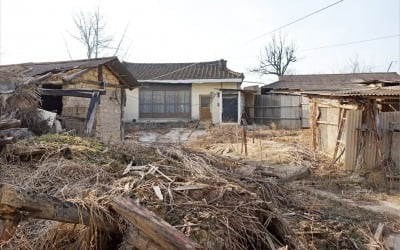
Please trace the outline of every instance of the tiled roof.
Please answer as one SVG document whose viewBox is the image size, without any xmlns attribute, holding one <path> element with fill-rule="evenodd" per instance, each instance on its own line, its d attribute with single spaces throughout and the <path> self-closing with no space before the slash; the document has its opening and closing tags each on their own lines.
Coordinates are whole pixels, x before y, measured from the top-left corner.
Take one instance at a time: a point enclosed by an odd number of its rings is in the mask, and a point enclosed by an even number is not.
<svg viewBox="0 0 400 250">
<path fill-rule="evenodd" d="M 319 90 L 333 90 L 354 89 L 365 88 L 365 84 L 377 82 L 400 82 L 400 75 L 395 72 L 391 72 L 387 73 L 360 73 L 338 74 L 324 74 L 302 75 L 288 75 L 280 77 L 279 81 L 263 86 L 263 89 L 284 90 L 298 90 L 302 91 Z"/>
<path fill-rule="evenodd" d="M 55 73 L 63 72 L 64 73 L 68 73 L 68 71 L 76 69 L 84 69 L 93 68 L 102 65 L 108 66 L 111 71 L 119 77 L 122 83 L 130 87 L 134 87 L 140 85 L 135 78 L 123 65 L 118 59 L 117 57 L 107 57 L 109 58 L 88 59 L 80 60 L 64 61 L 52 62 L 30 63 L 26 63 L 10 65 L 0 65 L 0 71 L 4 71 L 11 70 L 18 68 L 23 71 L 19 73 L 24 77 L 37 77 L 46 74 L 50 72 Z"/>
<path fill-rule="evenodd" d="M 243 79 L 244 75 L 241 73 L 235 72 L 227 68 L 225 60 L 217 60 L 217 61 L 186 63 L 134 63 L 124 62 L 124 64 L 139 81 L 144 80 L 176 80 L 199 79 Z"/>
</svg>

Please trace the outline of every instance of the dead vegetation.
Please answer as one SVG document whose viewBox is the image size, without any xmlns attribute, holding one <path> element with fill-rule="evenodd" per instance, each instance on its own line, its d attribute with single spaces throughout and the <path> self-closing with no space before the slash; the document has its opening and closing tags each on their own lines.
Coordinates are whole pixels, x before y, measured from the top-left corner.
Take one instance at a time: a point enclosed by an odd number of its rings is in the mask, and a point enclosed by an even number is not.
<svg viewBox="0 0 400 250">
<path fill-rule="evenodd" d="M 362 210 L 358 210 L 328 199 L 322 199 L 302 188 L 302 180 L 294 185 L 272 176 L 261 167 L 256 156 L 252 154 L 252 132 L 248 133 L 249 153 L 247 157 L 236 147 L 229 153 L 222 153 L 213 149 L 237 143 L 235 129 L 222 130 L 217 128 L 189 143 L 190 147 L 174 145 L 159 145 L 145 146 L 132 143 L 110 147 L 95 140 L 76 137 L 67 134 L 47 135 L 28 140 L 21 140 L 3 150 L 0 182 L 18 185 L 34 193 L 46 194 L 64 200 L 70 201 L 89 211 L 92 219 L 89 225 L 71 224 L 45 220 L 27 219 L 21 223 L 13 237 L 2 245 L 2 249 L 105 249 L 109 248 L 132 249 L 132 242 L 138 242 L 137 233 L 130 223 L 109 208 L 116 197 L 129 197 L 156 214 L 202 247 L 209 249 L 275 249 L 286 246 L 291 249 L 383 249 L 381 240 L 374 238 L 373 233 L 380 222 L 385 223 L 385 230 L 395 232 L 400 230 L 395 219 Z M 301 164 L 311 169 L 314 174 L 332 172 L 335 166 L 322 156 L 311 152 L 307 147 L 308 134 L 297 131 L 260 130 L 255 133 L 254 147 L 260 142 L 269 153 L 261 163 L 266 164 Z M 119 229 L 110 232 L 102 229 L 107 221 L 117 224 Z M 278 143 L 266 148 L 268 140 Z M 310 178 L 308 182 L 319 182 L 319 178 Z M 286 151 L 279 149 L 283 144 Z"/>
<path fill-rule="evenodd" d="M 301 245 L 301 241 L 296 238 L 289 226 L 280 215 L 278 206 L 287 202 L 285 198 L 285 189 L 274 181 L 267 178 L 260 173 L 256 173 L 250 178 L 243 178 L 234 172 L 244 164 L 235 161 L 209 154 L 180 147 L 157 147 L 147 148 L 136 145 L 120 148 L 108 148 L 100 143 L 66 135 L 47 135 L 26 143 L 43 150 L 43 154 L 36 154 L 29 158 L 12 157 L 14 151 L 10 148 L 4 158 L 9 159 L 0 166 L 2 174 L 0 181 L 18 185 L 37 193 L 42 193 L 81 204 L 95 214 L 105 214 L 120 223 L 119 241 L 107 240 L 107 235 L 101 237 L 97 226 L 69 225 L 64 223 L 44 221 L 28 221 L 21 224 L 13 238 L 2 248 L 39 249 L 55 248 L 60 249 L 75 249 L 79 246 L 84 249 L 90 249 L 109 244 L 119 245 L 123 240 L 123 236 L 128 224 L 110 212 L 108 205 L 113 198 L 121 195 L 132 198 L 161 217 L 204 247 L 211 249 L 240 249 L 257 248 L 268 249 L 287 245 L 293 247 Z M 60 149 L 68 147 L 71 151 L 70 155 L 60 154 Z M 17 148 L 23 141 L 9 147 Z M 121 158 L 121 151 L 125 156 Z"/>
</svg>

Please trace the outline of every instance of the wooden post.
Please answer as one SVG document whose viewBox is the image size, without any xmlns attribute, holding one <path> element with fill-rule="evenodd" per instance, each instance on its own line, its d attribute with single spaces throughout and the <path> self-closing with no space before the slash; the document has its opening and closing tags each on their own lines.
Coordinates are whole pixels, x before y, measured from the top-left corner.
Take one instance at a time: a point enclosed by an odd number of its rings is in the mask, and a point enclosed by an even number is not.
<svg viewBox="0 0 400 250">
<path fill-rule="evenodd" d="M 317 125 L 318 127 L 317 118 L 317 111 L 318 107 L 317 106 L 317 102 L 316 102 L 313 97 L 312 100 L 310 103 L 310 111 L 311 111 L 309 116 L 310 122 L 310 126 L 312 134 L 312 146 L 314 153 L 316 152 L 317 148 Z"/>
<path fill-rule="evenodd" d="M 246 129 L 247 128 L 243 127 L 243 139 L 244 143 L 245 153 L 246 157 L 248 155 L 247 148 L 247 134 Z"/>
<path fill-rule="evenodd" d="M 369 104 L 367 108 L 369 109 L 373 126 L 373 131 L 375 138 L 376 149 L 377 149 L 381 167 L 381 173 L 384 181 L 385 191 L 387 192 L 389 191 L 389 187 L 387 181 L 386 170 L 384 158 L 381 145 L 382 145 L 382 139 L 381 134 L 379 114 L 378 113 L 376 101 L 371 100 L 368 104 Z"/>
</svg>

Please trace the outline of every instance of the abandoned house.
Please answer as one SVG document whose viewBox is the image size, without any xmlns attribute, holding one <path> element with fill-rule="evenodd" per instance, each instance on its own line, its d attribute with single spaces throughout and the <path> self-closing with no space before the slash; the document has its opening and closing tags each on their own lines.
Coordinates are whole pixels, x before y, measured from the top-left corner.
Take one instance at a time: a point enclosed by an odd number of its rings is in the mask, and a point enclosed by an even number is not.
<svg viewBox="0 0 400 250">
<path fill-rule="evenodd" d="M 1 71 L 18 71 L 19 76 L 25 80 L 17 83 L 2 84 L 2 91 L 11 91 L 16 88 L 16 84 L 33 84 L 38 86 L 38 92 L 41 98 L 41 108 L 45 110 L 57 113 L 57 119 L 60 120 L 63 128 L 68 131 L 73 130 L 77 135 L 94 136 L 106 142 L 118 141 L 122 137 L 124 132 L 123 121 L 124 109 L 126 102 L 126 89 L 132 89 L 140 85 L 134 77 L 116 57 L 82 60 L 55 62 L 33 63 L 26 63 L 15 65 L 4 65 L 0 66 Z"/>
<path fill-rule="evenodd" d="M 261 95 L 256 96 L 254 104 L 254 119 L 255 123 L 268 125 L 275 124 L 277 128 L 292 129 L 309 128 L 309 101 L 306 95 L 301 93 L 305 91 L 328 91 L 353 90 L 378 87 L 381 86 L 389 86 L 394 82 L 400 81 L 400 75 L 394 71 L 387 73 L 359 73 L 337 74 L 322 74 L 300 75 L 289 75 L 281 76 L 278 81 L 266 85 L 261 88 Z"/>
<path fill-rule="evenodd" d="M 224 59 L 215 61 L 190 63 L 124 63 L 128 69 L 138 80 L 142 84 L 141 88 L 128 91 L 127 96 L 127 109 L 125 115 L 125 122 L 153 122 L 190 121 L 195 120 L 210 121 L 214 124 L 233 122 L 235 123 L 239 122 L 241 113 L 244 109 L 244 96 L 240 88 L 244 78 L 244 74 L 235 72 L 227 68 L 227 63 Z"/>
<path fill-rule="evenodd" d="M 310 125 L 313 137 L 313 145 L 314 149 L 322 152 L 332 158 L 333 162 L 342 161 L 346 170 L 353 172 L 366 172 L 376 170 L 385 170 L 386 177 L 391 178 L 400 178 L 400 131 L 400 81 L 391 83 L 398 86 L 382 87 L 378 87 L 354 90 L 330 91 L 312 91 L 304 93 L 310 98 Z"/>
</svg>

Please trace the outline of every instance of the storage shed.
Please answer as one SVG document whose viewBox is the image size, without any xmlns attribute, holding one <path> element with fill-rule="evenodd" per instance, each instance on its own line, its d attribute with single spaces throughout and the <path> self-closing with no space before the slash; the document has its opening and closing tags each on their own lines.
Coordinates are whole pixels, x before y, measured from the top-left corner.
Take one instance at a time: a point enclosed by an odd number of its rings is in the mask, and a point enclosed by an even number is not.
<svg viewBox="0 0 400 250">
<path fill-rule="evenodd" d="M 310 98 L 310 125 L 312 132 L 314 150 L 320 151 L 331 157 L 333 162 L 340 161 L 344 162 L 345 169 L 349 171 L 363 173 L 377 170 L 382 171 L 385 177 L 395 179 L 400 177 L 400 126 L 400 85 L 388 87 L 378 87 L 371 89 L 337 91 L 333 92 L 323 91 L 306 92 L 305 94 Z M 398 83 L 392 82 L 392 84 L 400 84 Z"/>
<path fill-rule="evenodd" d="M 106 142 L 110 142 L 119 140 L 123 138 L 124 132 L 123 122 L 124 108 L 126 104 L 126 89 L 132 89 L 140 85 L 135 78 L 116 57 L 69 61 L 34 63 L 26 63 L 15 65 L 4 65 L 0 66 L 0 70 L 4 72 L 12 70 L 18 69 L 18 74 L 22 80 L 8 83 L 2 83 L 1 91 L 11 91 L 15 90 L 18 84 L 29 84 L 36 85 L 41 98 L 41 107 L 45 110 L 57 113 L 57 119 L 61 121 L 63 128 L 68 131 L 73 130 L 79 135 L 94 136 L 99 138 Z"/>
</svg>

